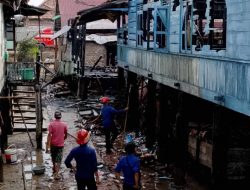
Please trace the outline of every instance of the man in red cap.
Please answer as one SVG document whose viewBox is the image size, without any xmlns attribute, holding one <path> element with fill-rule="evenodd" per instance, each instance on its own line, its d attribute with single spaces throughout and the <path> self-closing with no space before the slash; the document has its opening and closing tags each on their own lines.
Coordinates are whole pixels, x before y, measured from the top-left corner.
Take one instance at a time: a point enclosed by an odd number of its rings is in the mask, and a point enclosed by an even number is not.
<svg viewBox="0 0 250 190">
<path fill-rule="evenodd" d="M 65 161 L 65 164 L 67 168 L 72 168 L 70 169 L 76 170 L 75 177 L 75 178 L 77 182 L 77 186 L 78 190 L 85 190 L 85 186 L 89 190 L 96 190 L 97 188 L 96 183 L 99 183 L 99 177 L 97 167 L 97 161 L 95 149 L 87 145 L 88 142 L 90 137 L 90 132 L 84 129 L 83 129 L 77 132 L 77 139 L 76 141 L 80 146 L 73 148 L 67 157 Z M 72 166 L 71 161 L 74 159 L 76 162 L 76 167 Z"/>
<path fill-rule="evenodd" d="M 106 153 L 110 154 L 111 153 L 111 149 L 116 138 L 118 134 L 118 131 L 115 125 L 114 120 L 115 115 L 117 114 L 126 112 L 128 109 L 128 108 L 117 110 L 109 104 L 110 100 L 108 97 L 104 97 L 100 98 L 100 100 L 103 105 L 101 112 L 103 128 L 104 128 L 106 145 Z"/>
<path fill-rule="evenodd" d="M 62 115 L 60 111 L 55 111 L 54 116 L 55 118 L 56 119 L 51 122 L 50 123 L 48 129 L 49 132 L 47 137 L 47 141 L 46 152 L 49 152 L 48 148 L 49 149 L 50 147 L 50 151 L 53 165 L 53 172 L 55 179 L 60 179 L 60 176 L 58 175 L 62 159 L 63 155 L 64 142 L 67 137 L 67 127 L 66 123 L 62 122 L 61 119 Z"/>
</svg>

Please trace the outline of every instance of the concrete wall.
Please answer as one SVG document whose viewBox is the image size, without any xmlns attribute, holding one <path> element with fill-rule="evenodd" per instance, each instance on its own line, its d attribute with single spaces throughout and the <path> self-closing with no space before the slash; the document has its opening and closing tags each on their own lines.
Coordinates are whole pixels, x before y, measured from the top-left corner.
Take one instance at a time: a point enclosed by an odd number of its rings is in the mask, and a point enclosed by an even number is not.
<svg viewBox="0 0 250 190">
<path fill-rule="evenodd" d="M 4 24 L 3 7 L 1 3 L 0 4 L 0 92 L 4 86 L 5 80 L 5 62 L 4 58 L 5 46 L 5 39 L 4 28 Z"/>
</svg>

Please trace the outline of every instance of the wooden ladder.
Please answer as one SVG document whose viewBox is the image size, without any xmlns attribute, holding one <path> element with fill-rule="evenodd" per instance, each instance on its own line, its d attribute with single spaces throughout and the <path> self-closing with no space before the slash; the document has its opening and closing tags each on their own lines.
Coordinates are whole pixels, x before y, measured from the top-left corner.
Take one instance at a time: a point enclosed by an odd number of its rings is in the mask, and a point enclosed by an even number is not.
<svg viewBox="0 0 250 190">
<path fill-rule="evenodd" d="M 21 131 L 25 130 L 34 131 L 36 130 L 37 115 L 36 106 L 36 102 L 37 102 L 35 93 L 34 86 L 30 85 L 14 85 L 16 86 L 11 86 L 10 93 L 10 95 L 14 98 L 11 98 L 11 116 L 13 128 L 14 131 Z"/>
</svg>

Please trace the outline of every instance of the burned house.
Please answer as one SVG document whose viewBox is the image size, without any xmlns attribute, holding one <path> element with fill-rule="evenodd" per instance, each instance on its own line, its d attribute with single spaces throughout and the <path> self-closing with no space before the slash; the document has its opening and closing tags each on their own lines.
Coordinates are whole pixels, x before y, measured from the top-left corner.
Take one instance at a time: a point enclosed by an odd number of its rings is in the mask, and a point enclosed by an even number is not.
<svg viewBox="0 0 250 190">
<path fill-rule="evenodd" d="M 181 168 L 200 168 L 195 172 L 206 173 L 208 179 L 215 184 L 226 182 L 240 182 L 249 180 L 250 166 L 250 151 L 249 136 L 250 132 L 249 81 L 249 66 L 250 56 L 248 51 L 250 26 L 248 16 L 250 3 L 230 0 L 190 0 L 186 1 L 172 0 L 128 0 L 128 19 L 119 18 L 125 22 L 118 22 L 118 40 L 117 49 L 118 65 L 120 69 L 120 77 L 126 76 L 128 86 L 132 86 L 131 94 L 133 94 L 130 107 L 133 113 L 130 117 L 130 126 L 136 128 L 138 124 L 145 132 L 147 140 L 147 146 L 151 147 L 157 141 L 159 148 L 159 157 L 163 162 L 172 163 Z"/>
<path fill-rule="evenodd" d="M 127 8 L 127 1 L 115 1 L 113 2 L 106 2 L 98 6 L 84 10 L 78 12 L 78 15 L 72 23 L 70 35 L 70 39 L 72 40 L 72 59 L 75 65 L 74 68 L 75 72 L 78 77 L 78 86 L 76 87 L 78 91 L 78 95 L 83 98 L 87 96 L 87 87 L 92 79 L 95 80 L 98 84 L 101 94 L 105 94 L 105 90 L 111 87 L 109 84 L 114 84 L 113 79 L 117 80 L 117 74 L 115 66 L 116 66 L 117 62 L 116 56 L 117 52 L 116 44 L 117 38 L 116 34 L 117 28 L 117 23 L 116 21 L 119 15 L 123 15 L 125 16 Z M 99 70 L 92 71 L 99 67 Z"/>
<path fill-rule="evenodd" d="M 71 75 L 77 73 L 74 69 L 74 64 L 72 61 L 72 41 L 71 32 L 69 32 L 71 28 L 72 23 L 73 23 L 78 12 L 98 5 L 106 1 L 104 0 L 98 0 L 90 1 L 90 0 L 82 2 L 83 1 L 73 1 L 69 3 L 69 1 L 67 0 L 61 0 L 57 2 L 58 6 L 57 8 L 58 14 L 59 16 L 60 14 L 60 22 L 61 27 L 52 37 L 53 40 L 57 41 L 57 57 L 58 63 L 56 64 L 56 68 L 58 68 L 58 72 L 61 74 L 66 75 Z"/>
</svg>

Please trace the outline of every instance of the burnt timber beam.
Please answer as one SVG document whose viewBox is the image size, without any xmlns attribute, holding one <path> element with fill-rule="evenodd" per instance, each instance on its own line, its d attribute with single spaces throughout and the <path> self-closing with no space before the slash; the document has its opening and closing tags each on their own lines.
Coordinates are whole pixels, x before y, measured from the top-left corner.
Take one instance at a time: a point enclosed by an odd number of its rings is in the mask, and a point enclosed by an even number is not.
<svg viewBox="0 0 250 190">
<path fill-rule="evenodd" d="M 156 82 L 150 79 L 149 78 L 148 85 L 147 99 L 146 116 L 145 126 L 146 136 L 146 147 L 150 149 L 152 149 L 156 139 L 156 128 L 155 124 L 156 108 L 155 110 L 156 96 L 155 92 L 156 90 Z"/>
</svg>

